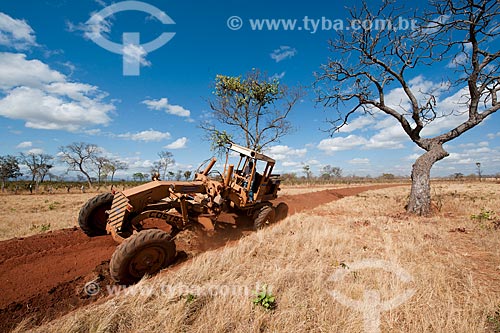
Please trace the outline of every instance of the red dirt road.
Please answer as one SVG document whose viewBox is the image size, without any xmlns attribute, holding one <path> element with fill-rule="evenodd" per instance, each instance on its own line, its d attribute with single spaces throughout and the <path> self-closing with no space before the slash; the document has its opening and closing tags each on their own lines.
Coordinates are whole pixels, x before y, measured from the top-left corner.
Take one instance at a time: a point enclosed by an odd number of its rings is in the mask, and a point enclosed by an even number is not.
<svg viewBox="0 0 500 333">
<path fill-rule="evenodd" d="M 11 330 L 24 319 L 30 318 L 28 326 L 36 326 L 46 321 L 52 320 L 77 308 L 94 302 L 106 295 L 90 297 L 84 291 L 85 284 L 90 281 L 96 281 L 102 286 L 111 284 L 108 271 L 108 264 L 116 245 L 110 236 L 89 238 L 77 228 L 54 231 L 25 238 L 17 238 L 0 242 L 0 331 L 5 332 Z M 232 228 L 229 233 L 218 229 L 215 237 L 205 238 L 197 233 L 190 233 L 185 237 L 180 237 L 176 242 L 181 253 L 178 262 L 204 251 L 216 248 L 237 240 L 250 232 L 251 226 Z M 286 202 L 289 207 L 289 215 L 305 210 L 308 210 L 343 197 L 357 194 L 369 190 L 388 187 L 393 185 L 375 185 L 322 191 L 290 196 L 281 196 L 277 202 Z"/>
</svg>

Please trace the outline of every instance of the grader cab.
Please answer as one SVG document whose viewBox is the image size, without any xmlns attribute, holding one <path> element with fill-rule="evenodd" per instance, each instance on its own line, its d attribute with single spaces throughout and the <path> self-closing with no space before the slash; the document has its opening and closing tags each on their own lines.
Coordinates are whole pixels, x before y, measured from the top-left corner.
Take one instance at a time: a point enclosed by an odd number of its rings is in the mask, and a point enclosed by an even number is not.
<svg viewBox="0 0 500 333">
<path fill-rule="evenodd" d="M 136 282 L 146 274 L 152 274 L 169 265 L 175 260 L 176 252 L 174 236 L 194 223 L 198 223 L 206 230 L 214 230 L 220 215 L 225 212 L 247 216 L 252 219 L 256 229 L 260 229 L 287 215 L 288 208 L 284 202 L 274 207 L 270 201 L 276 199 L 280 184 L 279 175 L 272 174 L 275 160 L 259 152 L 231 143 L 228 148 L 223 173 L 212 170 L 217 161 L 213 157 L 203 171 L 196 173 L 192 181 L 175 181 L 155 180 L 120 192 L 101 194 L 89 200 L 81 209 L 78 221 L 82 230 L 89 236 L 109 234 L 120 244 L 115 251 L 111 259 L 110 266 L 111 277 L 119 283 L 128 284 Z M 161 220 L 170 226 L 169 232 L 144 227 L 144 222 L 151 219 Z M 238 157 L 238 162 L 233 164 L 229 162 L 234 157 Z"/>
</svg>

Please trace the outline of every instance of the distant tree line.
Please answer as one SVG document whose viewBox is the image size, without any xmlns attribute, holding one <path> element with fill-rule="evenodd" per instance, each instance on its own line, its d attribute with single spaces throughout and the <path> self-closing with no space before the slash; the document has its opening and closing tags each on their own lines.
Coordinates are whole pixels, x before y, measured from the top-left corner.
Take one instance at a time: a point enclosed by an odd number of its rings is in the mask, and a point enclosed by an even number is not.
<svg viewBox="0 0 500 333">
<path fill-rule="evenodd" d="M 0 172 L 1 190 L 4 191 L 8 181 L 14 181 L 23 176 L 29 177 L 30 186 L 37 187 L 46 180 L 53 181 L 61 181 L 63 177 L 50 173 L 56 163 L 61 163 L 67 167 L 67 173 L 75 173 L 78 181 L 85 181 L 89 187 L 100 186 L 108 181 L 113 183 L 116 172 L 122 170 L 128 170 L 129 167 L 127 163 L 111 156 L 100 147 L 94 144 L 82 142 L 76 142 L 65 146 L 61 146 L 56 156 L 44 153 L 29 152 L 20 154 L 16 156 L 12 155 L 0 156 Z M 177 180 L 190 180 L 193 171 L 178 170 L 174 172 L 169 168 L 175 164 L 172 152 L 162 151 L 157 154 L 159 158 L 150 169 L 150 174 L 138 172 L 132 175 L 132 180 L 142 182 L 150 179 L 153 174 L 158 173 L 162 179 Z M 25 166 L 25 176 L 21 171 L 21 166 Z"/>
</svg>

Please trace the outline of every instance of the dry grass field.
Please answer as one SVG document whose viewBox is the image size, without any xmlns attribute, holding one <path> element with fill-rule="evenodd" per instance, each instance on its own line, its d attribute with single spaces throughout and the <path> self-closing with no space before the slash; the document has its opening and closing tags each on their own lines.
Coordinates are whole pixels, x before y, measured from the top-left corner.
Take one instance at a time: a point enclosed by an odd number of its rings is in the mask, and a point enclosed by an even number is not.
<svg viewBox="0 0 500 333">
<path fill-rule="evenodd" d="M 41 232 L 77 226 L 77 218 L 81 207 L 87 200 L 96 195 L 96 193 L 73 193 L 69 194 L 38 194 L 0 195 L 0 236 L 0 240 L 4 240 L 16 237 L 23 237 L 33 235 Z"/>
<path fill-rule="evenodd" d="M 310 211 L 294 215 L 272 227 L 252 234 L 230 246 L 201 254 L 174 269 L 169 269 L 101 302 L 78 310 L 39 328 L 37 332 L 344 332 L 399 332 L 499 332 L 500 318 L 494 314 L 500 304 L 500 184 L 491 183 L 439 184 L 433 186 L 435 215 L 426 219 L 406 215 L 403 208 L 409 192 L 408 186 L 371 191 L 330 203 Z M 268 310 L 253 301 L 252 291 L 261 290 L 264 284 L 275 299 L 275 308 Z M 42 200 L 37 207 L 41 219 L 51 203 Z M 56 199 L 61 205 L 78 207 L 85 199 L 81 196 L 78 204 Z M 18 222 L 23 218 L 17 210 L 13 215 Z M 263 298 L 272 301 L 270 293 Z M 24 331 L 22 323 L 16 331 Z"/>
</svg>

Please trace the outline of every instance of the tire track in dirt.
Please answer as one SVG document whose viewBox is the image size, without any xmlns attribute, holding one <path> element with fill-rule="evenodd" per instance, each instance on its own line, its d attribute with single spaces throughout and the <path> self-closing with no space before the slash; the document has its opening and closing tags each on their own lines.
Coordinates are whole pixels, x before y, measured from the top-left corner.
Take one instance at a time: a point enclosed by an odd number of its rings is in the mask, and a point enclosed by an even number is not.
<svg viewBox="0 0 500 333">
<path fill-rule="evenodd" d="M 90 281 L 96 281 L 102 286 L 112 284 L 108 272 L 109 260 L 117 245 L 110 236 L 88 237 L 76 227 L 46 233 L 24 238 L 17 238 L 0 242 L 0 331 L 5 332 L 12 329 L 23 320 L 29 319 L 28 327 L 36 326 L 56 318 L 82 306 L 92 303 L 106 296 L 104 292 L 91 298 L 84 291 L 85 284 Z M 218 229 L 215 237 L 197 239 L 197 233 L 187 233 L 186 237 L 179 237 L 176 241 L 180 255 L 178 262 L 202 252 L 223 246 L 230 242 L 236 241 L 250 232 L 252 228 L 251 224 L 244 224 L 241 228 L 233 226 L 226 229 Z M 289 207 L 289 215 L 314 208 L 329 202 L 370 190 L 400 185 L 374 185 L 328 190 L 297 195 L 281 196 L 276 202 L 286 202 Z"/>
</svg>

